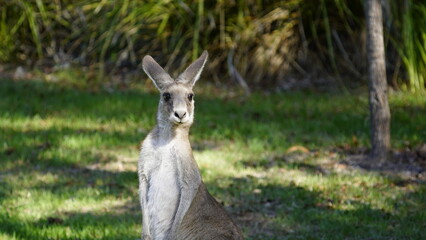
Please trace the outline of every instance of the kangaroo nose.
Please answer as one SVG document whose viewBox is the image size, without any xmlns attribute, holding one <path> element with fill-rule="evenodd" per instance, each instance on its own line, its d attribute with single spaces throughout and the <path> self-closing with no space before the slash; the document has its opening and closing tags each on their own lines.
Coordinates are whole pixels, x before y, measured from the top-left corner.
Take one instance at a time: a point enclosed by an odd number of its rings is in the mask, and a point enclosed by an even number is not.
<svg viewBox="0 0 426 240">
<path fill-rule="evenodd" d="M 186 115 L 186 111 L 175 111 L 174 114 L 177 118 L 181 119 Z"/>
</svg>

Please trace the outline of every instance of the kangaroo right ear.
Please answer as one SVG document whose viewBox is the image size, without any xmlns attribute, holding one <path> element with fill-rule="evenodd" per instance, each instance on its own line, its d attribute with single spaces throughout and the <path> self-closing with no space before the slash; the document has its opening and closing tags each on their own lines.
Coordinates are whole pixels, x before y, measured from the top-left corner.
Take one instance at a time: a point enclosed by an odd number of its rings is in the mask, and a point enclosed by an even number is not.
<svg viewBox="0 0 426 240">
<path fill-rule="evenodd" d="M 192 87 L 193 87 L 195 83 L 199 78 L 206 62 L 208 57 L 208 53 L 205 49 L 200 57 L 196 60 L 181 74 L 180 74 L 176 80 L 176 82 L 185 83 L 183 84 L 188 84 Z"/>
<path fill-rule="evenodd" d="M 167 85 L 174 83 L 174 81 L 166 71 L 150 56 L 148 55 L 143 58 L 142 65 L 144 71 L 149 77 L 153 82 L 154 84 L 160 91 Z"/>
</svg>

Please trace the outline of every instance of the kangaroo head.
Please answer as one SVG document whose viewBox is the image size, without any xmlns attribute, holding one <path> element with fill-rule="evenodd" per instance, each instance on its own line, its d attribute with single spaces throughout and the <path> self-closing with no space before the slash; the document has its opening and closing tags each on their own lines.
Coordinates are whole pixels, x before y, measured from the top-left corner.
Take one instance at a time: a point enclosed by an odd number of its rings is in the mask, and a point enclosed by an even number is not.
<svg viewBox="0 0 426 240">
<path fill-rule="evenodd" d="M 194 117 L 194 94 L 192 90 L 195 83 L 199 78 L 203 68 L 207 60 L 208 54 L 205 50 L 200 57 L 195 61 L 182 73 L 175 80 L 149 55 L 145 56 L 142 63 L 143 69 L 159 90 L 161 94 L 158 113 L 157 117 L 160 122 L 169 122 L 177 126 L 189 126 L 192 124 Z"/>
</svg>

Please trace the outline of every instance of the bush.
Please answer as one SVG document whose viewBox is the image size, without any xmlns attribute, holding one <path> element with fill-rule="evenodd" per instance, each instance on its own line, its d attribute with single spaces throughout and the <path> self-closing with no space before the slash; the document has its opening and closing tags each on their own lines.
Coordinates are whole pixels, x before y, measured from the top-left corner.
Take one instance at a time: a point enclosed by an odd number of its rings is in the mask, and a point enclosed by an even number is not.
<svg viewBox="0 0 426 240">
<path fill-rule="evenodd" d="M 80 65 L 89 65 L 93 64 L 135 67 L 146 53 L 152 54 L 167 69 L 182 71 L 187 64 L 198 56 L 203 49 L 207 49 L 213 57 L 207 69 L 207 75 L 218 83 L 228 79 L 230 69 L 236 69 L 251 86 L 272 86 L 294 74 L 308 78 L 320 74 L 331 75 L 341 80 L 341 86 L 359 82 L 352 79 L 363 81 L 366 69 L 364 34 L 364 17 L 362 1 L 330 0 L 313 1 L 295 0 L 280 1 L 276 0 L 193 1 L 159 1 L 149 0 L 141 1 L 119 0 L 91 1 L 87 0 L 67 1 L 43 1 L 5 0 L 1 12 L 1 35 L 0 62 L 22 62 L 39 65 L 55 65 L 70 61 Z M 426 34 L 426 4 L 408 0 L 404 9 L 395 1 L 387 2 L 386 27 L 391 44 L 387 44 L 389 77 L 398 85 L 404 85 L 411 89 L 424 89 Z M 404 68 L 399 70 L 401 58 Z"/>
</svg>

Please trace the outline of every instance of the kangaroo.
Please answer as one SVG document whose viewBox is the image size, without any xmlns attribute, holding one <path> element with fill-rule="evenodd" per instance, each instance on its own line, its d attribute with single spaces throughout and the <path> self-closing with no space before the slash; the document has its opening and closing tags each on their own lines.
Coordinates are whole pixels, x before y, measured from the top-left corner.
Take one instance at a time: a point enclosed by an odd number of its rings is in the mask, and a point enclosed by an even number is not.
<svg viewBox="0 0 426 240">
<path fill-rule="evenodd" d="M 244 239 L 241 231 L 224 209 L 208 192 L 202 180 L 198 166 L 194 159 L 189 139 L 189 130 L 194 120 L 194 96 L 192 88 L 200 76 L 208 57 L 208 52 L 204 51 L 201 56 L 188 67 L 178 78 L 174 79 L 150 56 L 145 56 L 142 63 L 143 69 L 159 90 L 161 94 L 156 118 L 157 124 L 144 140 L 142 144 L 138 166 L 140 200 L 143 216 L 142 239 L 151 240 L 164 239 L 168 240 L 181 239 Z"/>
</svg>

